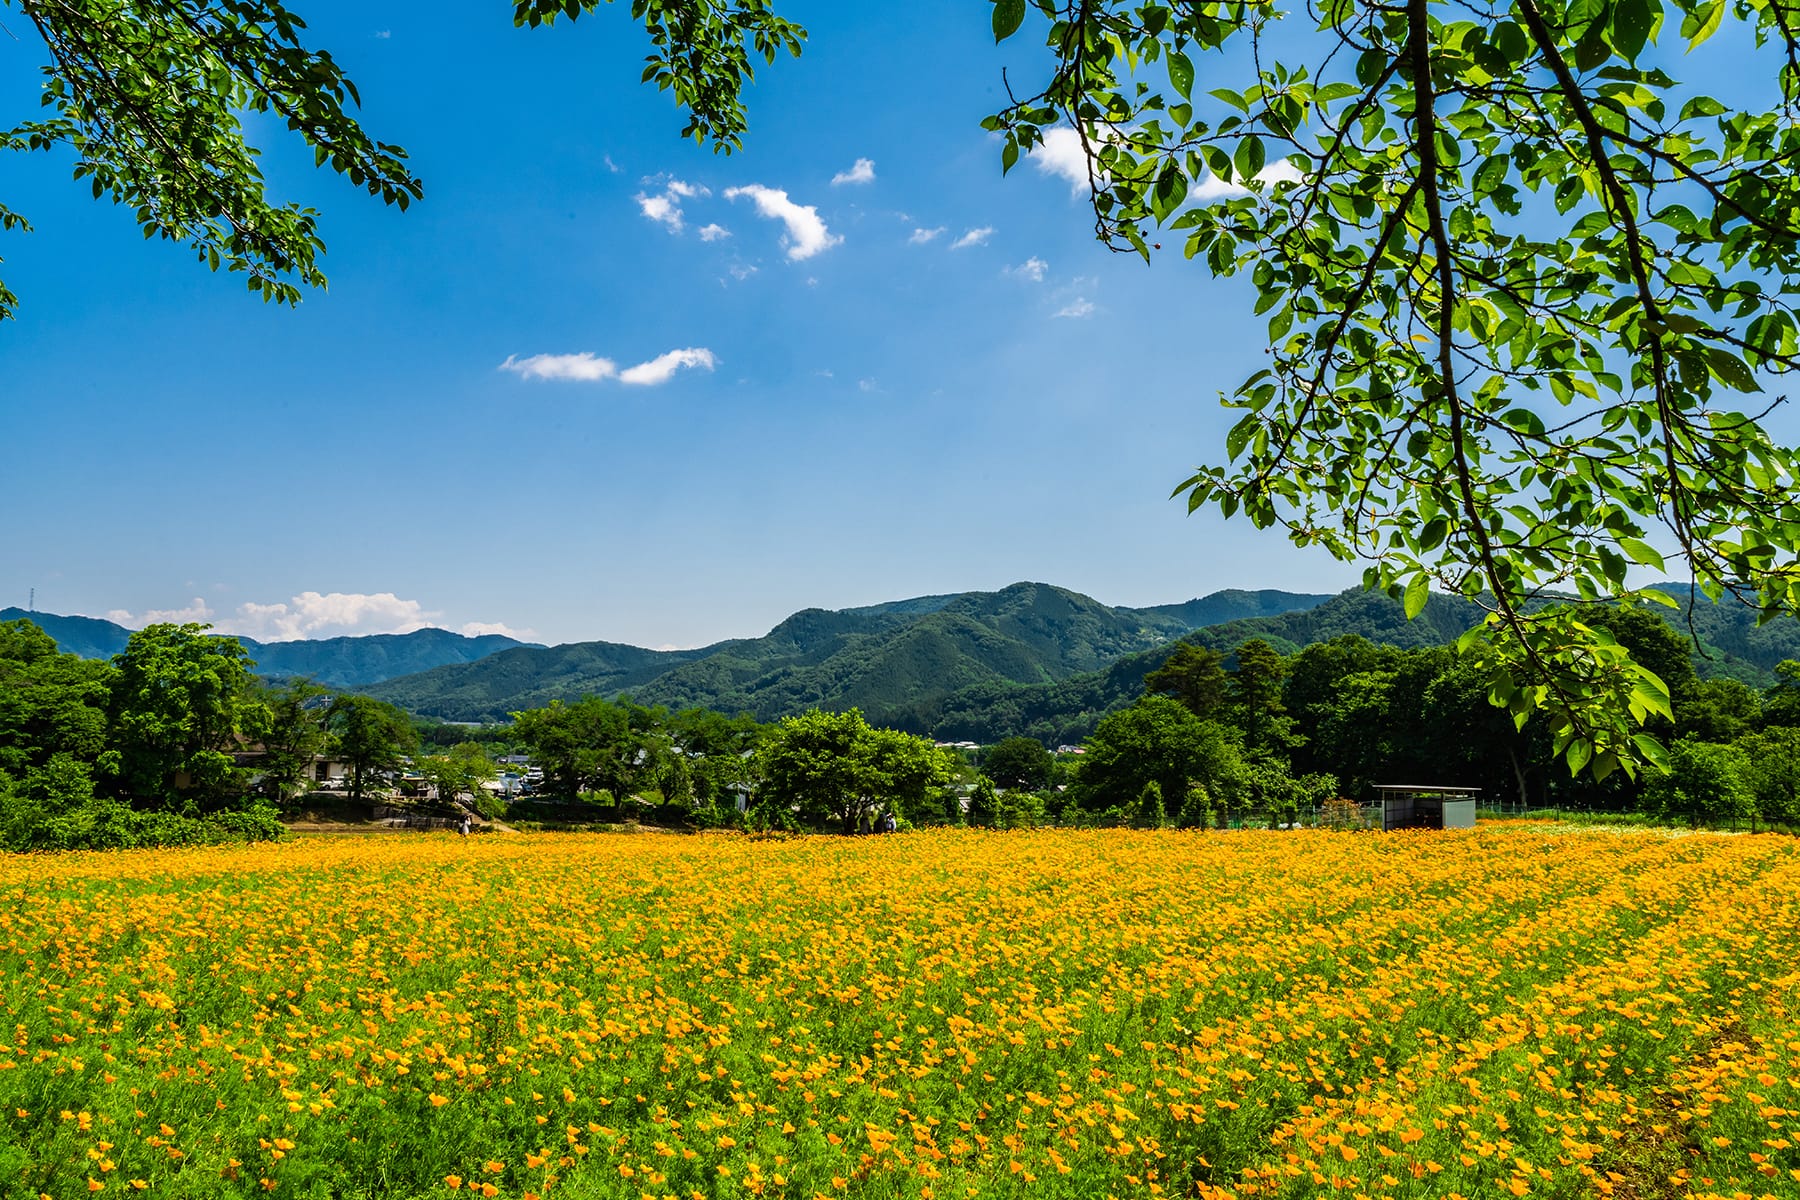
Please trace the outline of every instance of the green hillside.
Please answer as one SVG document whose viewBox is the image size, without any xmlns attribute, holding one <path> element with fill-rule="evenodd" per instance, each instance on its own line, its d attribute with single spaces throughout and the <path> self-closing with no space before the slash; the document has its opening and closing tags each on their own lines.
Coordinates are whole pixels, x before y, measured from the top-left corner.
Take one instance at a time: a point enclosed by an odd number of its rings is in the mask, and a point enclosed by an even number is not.
<svg viewBox="0 0 1800 1200">
<path fill-rule="evenodd" d="M 465 667 L 451 667 L 371 687 L 370 693 L 424 715 L 453 720 L 503 719 L 507 713 L 554 699 L 628 692 L 643 703 L 752 713 L 765 721 L 816 706 L 837 709 L 859 707 L 881 723 L 915 728 L 950 692 L 983 684 L 1037 685 L 1104 668 L 1122 656 L 1149 649 L 1208 622 L 1310 607 L 1326 597 L 1273 591 L 1228 591 L 1182 604 L 1143 609 L 1108 606 L 1078 593 L 1044 584 L 1022 582 L 996 592 L 925 597 L 839 611 L 811 609 L 794 614 L 764 636 L 647 659 L 657 653 L 599 643 L 507 652 Z M 590 661 L 583 658 L 594 646 L 606 647 Z"/>
<path fill-rule="evenodd" d="M 1033 736 L 1049 745 L 1080 742 L 1106 713 L 1126 706 L 1142 694 L 1144 677 L 1164 663 L 1181 639 L 1228 653 L 1247 640 L 1262 638 L 1285 654 L 1349 632 L 1383 645 L 1412 648 L 1442 645 L 1481 619 L 1479 607 L 1459 598 L 1433 594 L 1419 617 L 1409 623 L 1400 604 L 1380 594 L 1352 589 L 1313 607 L 1272 616 L 1249 617 L 1201 627 L 1183 637 L 1118 659 L 1102 669 L 1031 687 L 988 682 L 951 692 L 937 705 L 911 713 L 908 726 L 930 732 L 940 739 L 991 742 L 1013 735 Z"/>
<path fill-rule="evenodd" d="M 586 694 L 614 695 L 635 688 L 681 664 L 718 649 L 658 651 L 614 643 L 592 642 L 550 647 L 515 647 L 471 664 L 444 666 L 365 687 L 364 691 L 419 715 L 447 720 L 504 720 L 511 711 L 544 705 L 554 699 L 570 699 Z"/>
</svg>

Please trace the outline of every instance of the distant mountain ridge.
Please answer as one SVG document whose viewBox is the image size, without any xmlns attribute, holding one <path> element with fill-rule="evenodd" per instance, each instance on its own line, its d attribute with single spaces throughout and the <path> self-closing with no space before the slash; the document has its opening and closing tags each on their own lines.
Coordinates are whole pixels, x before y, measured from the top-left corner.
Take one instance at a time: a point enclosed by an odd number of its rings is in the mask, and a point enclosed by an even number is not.
<svg viewBox="0 0 1800 1200">
<path fill-rule="evenodd" d="M 436 628 L 425 628 L 405 634 L 380 634 L 268 643 L 238 636 L 261 675 L 278 678 L 304 676 L 330 687 L 355 689 L 451 663 L 470 663 L 507 649 L 529 645 L 504 635 L 467 636 Z M 92 617 L 59 615 L 8 608 L 0 610 L 0 620 L 29 619 L 57 641 L 60 650 L 87 658 L 110 658 L 124 650 L 132 631 L 116 623 Z"/>
<path fill-rule="evenodd" d="M 811 707 L 862 708 L 872 721 L 911 727 L 953 691 L 983 684 L 1040 685 L 1104 667 L 1123 656 L 1152 648 L 1207 624 L 1283 613 L 1318 605 L 1329 596 L 1282 592 L 1227 590 L 1187 602 L 1141 609 L 1109 606 L 1079 593 L 1041 583 L 1021 583 L 996 591 L 924 597 L 840 610 L 806 609 L 787 618 L 762 637 L 728 641 L 689 651 L 650 651 L 604 643 L 582 643 L 537 650 L 514 649 L 465 666 L 449 666 L 372 686 L 368 692 L 420 714 L 454 720 L 502 720 L 512 711 L 587 694 L 615 696 L 627 692 L 642 703 L 751 713 L 766 721 Z"/>
</svg>

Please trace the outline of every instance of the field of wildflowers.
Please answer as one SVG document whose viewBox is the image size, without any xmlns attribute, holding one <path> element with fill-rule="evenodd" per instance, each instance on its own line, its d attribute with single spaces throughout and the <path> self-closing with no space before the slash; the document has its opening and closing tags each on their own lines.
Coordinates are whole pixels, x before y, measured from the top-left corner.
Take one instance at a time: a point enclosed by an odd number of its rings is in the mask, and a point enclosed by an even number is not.
<svg viewBox="0 0 1800 1200">
<path fill-rule="evenodd" d="M 541 835 L 473 839 L 405 835 L 251 847 L 7 859 L 0 867 L 0 1194 L 72 1200 L 99 1191 L 165 1197 L 643 1197 L 1356 1196 L 1800 1196 L 1800 846 L 1793 839 L 1487 827 L 1473 834 L 941 832 L 863 839 Z"/>
</svg>

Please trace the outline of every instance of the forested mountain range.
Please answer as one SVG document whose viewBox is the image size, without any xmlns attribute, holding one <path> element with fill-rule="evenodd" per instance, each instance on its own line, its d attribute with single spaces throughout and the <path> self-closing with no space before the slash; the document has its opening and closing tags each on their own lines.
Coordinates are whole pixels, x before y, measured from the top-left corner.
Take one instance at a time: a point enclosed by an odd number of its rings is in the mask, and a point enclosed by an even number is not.
<svg viewBox="0 0 1800 1200">
<path fill-rule="evenodd" d="M 511 712 L 586 695 L 631 695 L 639 703 L 749 713 L 766 722 L 811 708 L 861 708 L 872 722 L 945 739 L 989 742 L 1021 733 L 1052 744 L 1081 741 L 1104 714 L 1125 706 L 1142 693 L 1144 679 L 1183 639 L 1228 653 L 1255 637 L 1286 654 L 1348 633 L 1403 650 L 1443 645 L 1482 618 L 1480 607 L 1459 598 L 1435 594 L 1417 620 L 1407 621 L 1397 601 L 1355 589 L 1336 596 L 1231 589 L 1180 604 L 1138 608 L 1108 606 L 1081 594 L 1040 583 L 1019 583 L 999 591 L 921 597 L 843 610 L 803 609 L 758 638 L 730 640 L 695 649 L 661 651 L 601 641 L 542 647 L 497 636 L 468 638 L 442 630 L 265 644 L 241 638 L 263 675 L 312 677 L 329 686 L 365 691 L 422 716 L 461 721 L 505 720 Z M 1800 659 L 1800 622 L 1785 619 L 1757 628 L 1752 610 L 1736 602 L 1687 604 L 1686 585 L 1669 585 L 1684 607 L 1657 610 L 1680 634 L 1696 636 L 1694 663 L 1701 677 L 1727 676 L 1762 686 L 1782 659 Z M 109 621 L 3 610 L 0 620 L 30 616 L 68 652 L 106 658 L 122 649 L 130 631 Z"/>
<path fill-rule="evenodd" d="M 510 650 L 465 666 L 450 666 L 370 687 L 369 693 L 423 715 L 455 720 L 504 719 L 509 712 L 588 694 L 613 695 L 627 691 L 641 703 L 749 713 L 765 721 L 813 707 L 863 709 L 872 722 L 912 727 L 953 692 L 975 685 L 1042 685 L 1104 668 L 1123 656 L 1153 648 L 1202 626 L 1308 609 L 1329 597 L 1276 591 L 1223 591 L 1187 602 L 1139 609 L 1108 606 L 1081 594 L 1040 583 L 1019 583 L 1001 590 L 919 598 L 839 611 L 808 609 L 792 615 L 761 638 L 728 641 L 695 650 L 660 652 L 602 643 Z"/>
<path fill-rule="evenodd" d="M 245 637 L 238 638 L 256 664 L 257 673 L 272 678 L 309 677 L 329 687 L 354 688 L 452 663 L 469 663 L 506 649 L 528 645 L 503 635 L 466 636 L 441 629 L 427 628 L 404 634 L 384 634 L 264 643 Z M 63 616 L 8 607 L 0 610 L 0 621 L 30 619 L 54 639 L 61 651 L 87 658 L 110 658 L 123 651 L 132 631 L 114 622 L 85 616 Z"/>
</svg>

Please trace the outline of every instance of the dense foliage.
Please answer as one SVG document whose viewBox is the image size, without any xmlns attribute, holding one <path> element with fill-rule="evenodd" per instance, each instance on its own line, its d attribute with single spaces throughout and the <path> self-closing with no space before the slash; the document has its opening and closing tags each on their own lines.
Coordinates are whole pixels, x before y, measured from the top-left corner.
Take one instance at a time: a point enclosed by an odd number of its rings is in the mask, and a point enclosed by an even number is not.
<svg viewBox="0 0 1800 1200">
<path fill-rule="evenodd" d="M 109 664 L 60 653 L 51 639 L 29 621 L 0 622 L 0 849 L 50 849 L 199 843 L 279 836 L 281 828 L 272 809 L 255 803 L 236 753 L 246 739 L 265 732 L 275 717 L 235 640 L 207 637 L 199 626 L 154 625 L 133 636 L 124 653 Z"/>
</svg>

